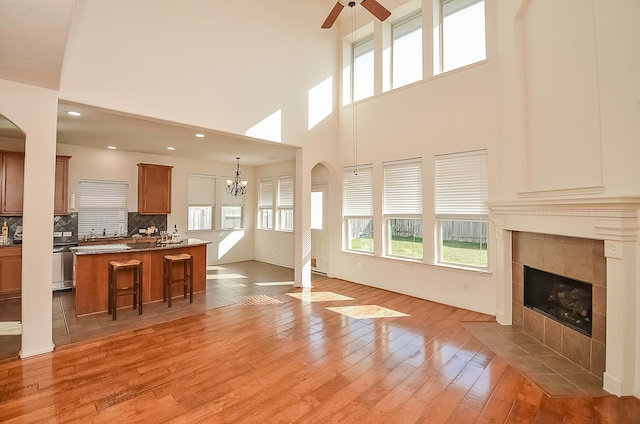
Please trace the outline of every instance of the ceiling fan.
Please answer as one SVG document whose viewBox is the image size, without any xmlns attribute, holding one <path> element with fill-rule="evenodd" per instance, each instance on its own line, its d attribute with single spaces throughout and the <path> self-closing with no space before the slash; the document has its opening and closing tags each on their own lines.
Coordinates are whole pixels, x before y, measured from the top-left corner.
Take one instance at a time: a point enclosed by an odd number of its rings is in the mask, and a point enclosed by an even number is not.
<svg viewBox="0 0 640 424">
<path fill-rule="evenodd" d="M 344 0 L 338 0 L 321 27 L 321 28 L 326 29 L 331 28 L 344 7 L 344 3 L 350 7 L 354 7 L 358 2 L 373 15 L 381 21 L 385 21 L 392 13 L 375 0 L 359 0 L 355 1 L 351 0 L 347 2 Z"/>
</svg>

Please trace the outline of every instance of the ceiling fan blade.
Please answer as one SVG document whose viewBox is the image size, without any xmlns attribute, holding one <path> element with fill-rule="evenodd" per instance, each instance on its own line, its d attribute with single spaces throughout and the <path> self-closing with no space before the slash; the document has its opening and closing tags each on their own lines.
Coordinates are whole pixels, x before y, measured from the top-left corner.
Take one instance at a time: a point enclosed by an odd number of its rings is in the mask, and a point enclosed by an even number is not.
<svg viewBox="0 0 640 424">
<path fill-rule="evenodd" d="M 388 18 L 392 13 L 375 0 L 363 0 L 361 5 L 377 18 L 381 21 L 383 21 Z"/>
<path fill-rule="evenodd" d="M 321 27 L 321 28 L 325 29 L 330 28 L 334 23 L 338 17 L 340 13 L 344 7 L 340 2 L 336 2 L 335 6 L 333 8 L 324 22 Z"/>
</svg>

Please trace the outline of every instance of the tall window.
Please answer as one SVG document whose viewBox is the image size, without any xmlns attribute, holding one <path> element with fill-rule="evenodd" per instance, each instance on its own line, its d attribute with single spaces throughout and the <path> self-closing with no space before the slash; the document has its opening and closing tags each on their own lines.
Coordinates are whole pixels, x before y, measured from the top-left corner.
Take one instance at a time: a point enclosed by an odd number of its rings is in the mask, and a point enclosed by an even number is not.
<svg viewBox="0 0 640 424">
<path fill-rule="evenodd" d="M 422 203 L 422 164 L 420 159 L 389 162 L 383 164 L 384 172 L 384 212 L 386 237 L 385 238 L 385 249 L 387 255 L 418 259 L 423 258 Z"/>
<path fill-rule="evenodd" d="M 273 179 L 270 177 L 266 178 L 261 178 L 259 181 L 258 214 L 258 228 L 265 229 L 273 229 Z"/>
<path fill-rule="evenodd" d="M 234 196 L 226 191 L 226 181 L 234 179 L 231 177 L 223 177 L 222 180 L 223 183 L 221 201 L 221 228 L 225 229 L 244 228 L 244 214 L 245 196 Z"/>
<path fill-rule="evenodd" d="M 356 101 L 373 96 L 374 92 L 374 42 L 373 35 L 370 35 L 357 41 L 353 45 L 353 61 L 354 65 L 352 82 L 353 84 L 353 101 Z"/>
<path fill-rule="evenodd" d="M 421 80 L 423 76 L 422 43 L 422 16 L 420 10 L 397 21 L 392 24 L 392 35 L 393 39 L 392 50 L 392 87 L 396 88 Z"/>
<path fill-rule="evenodd" d="M 347 250 L 367 252 L 373 252 L 374 248 L 373 205 L 372 170 L 372 165 L 358 166 L 357 169 L 350 167 L 345 167 L 344 174 L 343 212 L 345 240 L 345 246 Z"/>
<path fill-rule="evenodd" d="M 215 203 L 215 177 L 209 175 L 189 174 L 188 177 L 188 231 L 207 230 L 212 230 L 213 218 Z"/>
<path fill-rule="evenodd" d="M 283 231 L 293 231 L 294 181 L 292 176 L 284 176 L 278 178 L 277 214 L 277 229 Z"/>
<path fill-rule="evenodd" d="M 486 150 L 436 156 L 435 161 L 435 193 L 436 215 L 438 227 L 438 263 L 457 265 L 467 267 L 483 269 L 488 268 L 487 247 L 488 207 L 486 203 L 488 195 L 487 156 Z"/>
<path fill-rule="evenodd" d="M 445 72 L 486 59 L 485 12 L 484 0 L 440 0 L 439 7 L 436 16 L 440 17 L 439 22 L 434 31 L 434 74 Z"/>
<path fill-rule="evenodd" d="M 128 230 L 128 182 L 97 180 L 79 180 L 78 195 L 78 236 L 98 236 L 104 233 L 110 235 L 125 235 Z"/>
</svg>

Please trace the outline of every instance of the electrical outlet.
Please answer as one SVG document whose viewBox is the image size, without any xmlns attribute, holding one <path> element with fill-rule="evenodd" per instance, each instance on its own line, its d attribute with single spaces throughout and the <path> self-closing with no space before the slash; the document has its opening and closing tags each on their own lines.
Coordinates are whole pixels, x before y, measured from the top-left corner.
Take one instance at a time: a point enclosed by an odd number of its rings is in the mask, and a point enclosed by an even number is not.
<svg viewBox="0 0 640 424">
<path fill-rule="evenodd" d="M 361 263 L 362 262 L 358 262 L 357 265 L 357 269 L 361 269 L 362 268 Z"/>
<path fill-rule="evenodd" d="M 63 237 L 70 237 L 72 236 L 72 232 L 63 232 Z"/>
<path fill-rule="evenodd" d="M 62 237 L 62 232 L 53 232 L 53 237 Z"/>
</svg>

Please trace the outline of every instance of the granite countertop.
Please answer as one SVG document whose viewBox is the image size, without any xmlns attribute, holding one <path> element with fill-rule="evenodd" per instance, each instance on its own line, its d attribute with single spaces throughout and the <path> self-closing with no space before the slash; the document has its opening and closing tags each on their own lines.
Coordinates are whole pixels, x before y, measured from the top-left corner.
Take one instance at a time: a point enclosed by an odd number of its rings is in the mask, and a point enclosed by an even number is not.
<svg viewBox="0 0 640 424">
<path fill-rule="evenodd" d="M 211 241 L 191 238 L 181 240 L 179 243 L 169 242 L 162 243 L 160 242 L 144 242 L 130 243 L 114 244 L 92 245 L 72 247 L 70 249 L 73 254 L 78 255 L 100 254 L 109 253 L 138 252 L 142 251 L 163 250 L 188 247 L 192 247 L 209 244 L 211 243 Z"/>
</svg>

